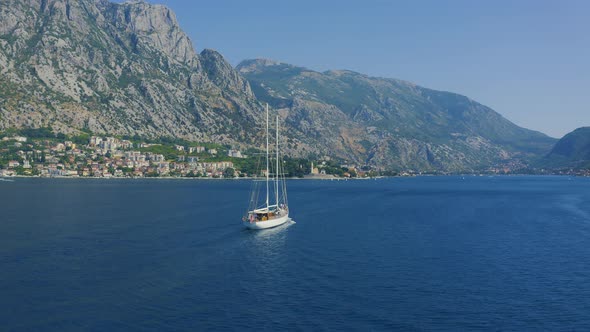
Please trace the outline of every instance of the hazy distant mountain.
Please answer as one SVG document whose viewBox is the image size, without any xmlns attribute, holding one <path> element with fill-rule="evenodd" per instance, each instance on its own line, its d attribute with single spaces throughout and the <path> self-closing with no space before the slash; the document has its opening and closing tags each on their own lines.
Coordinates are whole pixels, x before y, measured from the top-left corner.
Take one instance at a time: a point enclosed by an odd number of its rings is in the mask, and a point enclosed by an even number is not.
<svg viewBox="0 0 590 332">
<path fill-rule="evenodd" d="M 544 166 L 554 168 L 567 168 L 571 167 L 575 168 L 590 167 L 590 127 L 583 127 L 577 129 L 561 138 L 555 145 L 549 154 L 542 160 L 541 165 Z"/>
<path fill-rule="evenodd" d="M 239 71 L 248 79 L 257 98 L 281 109 L 290 126 L 309 141 L 318 141 L 327 153 L 331 151 L 354 160 L 363 160 L 370 164 L 389 165 L 400 168 L 456 170 L 486 167 L 490 165 L 512 163 L 515 159 L 526 161 L 531 157 L 547 154 L 555 140 L 541 133 L 518 127 L 491 109 L 461 95 L 427 89 L 405 81 L 372 77 L 346 70 L 321 72 L 274 61 L 259 59 L 245 61 L 238 65 Z"/>
</svg>

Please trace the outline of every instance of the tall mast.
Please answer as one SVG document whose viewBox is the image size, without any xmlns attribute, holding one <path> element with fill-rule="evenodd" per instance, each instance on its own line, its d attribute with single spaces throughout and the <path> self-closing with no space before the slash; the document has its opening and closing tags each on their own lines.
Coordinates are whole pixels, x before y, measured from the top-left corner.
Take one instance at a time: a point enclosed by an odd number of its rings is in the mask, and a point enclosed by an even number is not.
<svg viewBox="0 0 590 332">
<path fill-rule="evenodd" d="M 269 119 L 268 102 L 266 105 L 266 206 L 268 210 L 269 202 Z"/>
<path fill-rule="evenodd" d="M 279 117 L 277 114 L 276 119 L 276 160 L 275 181 L 275 199 L 277 208 L 278 210 L 279 202 L 279 196 L 278 192 L 279 186 Z"/>
</svg>

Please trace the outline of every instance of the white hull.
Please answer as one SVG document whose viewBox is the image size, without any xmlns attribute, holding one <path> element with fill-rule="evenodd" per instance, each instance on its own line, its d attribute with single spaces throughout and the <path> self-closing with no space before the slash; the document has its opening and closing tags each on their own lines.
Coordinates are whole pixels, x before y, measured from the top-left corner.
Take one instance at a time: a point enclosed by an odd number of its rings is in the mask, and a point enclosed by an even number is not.
<svg viewBox="0 0 590 332">
<path fill-rule="evenodd" d="M 251 229 L 264 229 L 276 227 L 283 224 L 287 221 L 289 220 L 288 214 L 274 219 L 264 221 L 252 222 L 246 221 L 242 223 L 248 228 Z"/>
</svg>

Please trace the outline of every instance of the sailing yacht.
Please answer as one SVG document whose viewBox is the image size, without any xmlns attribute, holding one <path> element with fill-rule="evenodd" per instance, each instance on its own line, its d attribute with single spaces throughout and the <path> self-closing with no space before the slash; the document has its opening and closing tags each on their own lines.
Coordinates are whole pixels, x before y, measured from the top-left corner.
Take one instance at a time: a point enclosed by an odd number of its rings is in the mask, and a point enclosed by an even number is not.
<svg viewBox="0 0 590 332">
<path fill-rule="evenodd" d="M 250 229 L 263 229 L 275 227 L 283 224 L 289 220 L 289 214 L 285 179 L 285 175 L 282 171 L 283 166 L 279 158 L 279 117 L 276 115 L 276 132 L 275 161 L 274 174 L 271 173 L 270 147 L 269 140 L 269 112 L 267 103 L 266 108 L 266 147 L 265 194 L 261 197 L 265 198 L 264 202 L 259 202 L 260 185 L 261 181 L 254 180 L 249 207 L 245 217 L 243 217 L 243 224 Z"/>
</svg>

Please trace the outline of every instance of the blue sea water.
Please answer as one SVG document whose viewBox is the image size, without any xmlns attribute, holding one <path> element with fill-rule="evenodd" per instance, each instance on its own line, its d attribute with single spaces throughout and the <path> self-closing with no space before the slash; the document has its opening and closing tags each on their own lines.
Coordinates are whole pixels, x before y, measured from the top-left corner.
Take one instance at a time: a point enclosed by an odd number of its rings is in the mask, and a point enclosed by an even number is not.
<svg viewBox="0 0 590 332">
<path fill-rule="evenodd" d="M 242 228 L 240 219 L 247 206 L 249 181 L 124 180 L 67 180 L 17 179 L 13 182 L 0 182 L 0 331 L 150 331 L 241 330 L 517 330 L 590 330 L 590 178 L 527 177 L 426 177 L 347 181 L 288 181 L 290 208 L 294 223 L 266 231 L 250 231 Z"/>
</svg>

